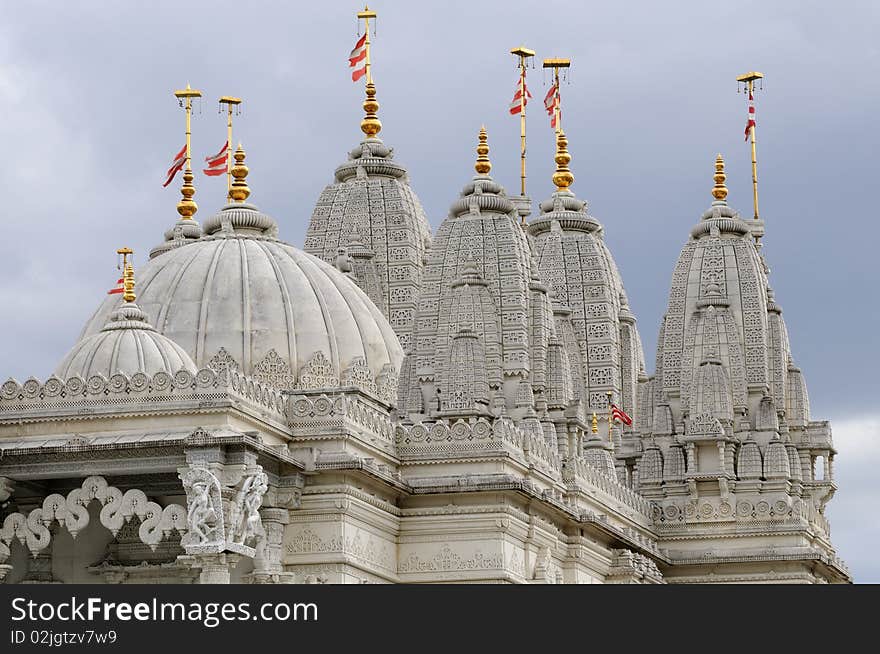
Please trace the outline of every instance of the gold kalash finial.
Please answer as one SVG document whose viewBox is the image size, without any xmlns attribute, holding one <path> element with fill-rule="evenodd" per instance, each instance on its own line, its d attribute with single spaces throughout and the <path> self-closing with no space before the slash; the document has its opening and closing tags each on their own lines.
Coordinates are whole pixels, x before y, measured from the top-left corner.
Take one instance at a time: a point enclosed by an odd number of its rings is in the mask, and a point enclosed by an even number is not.
<svg viewBox="0 0 880 654">
<path fill-rule="evenodd" d="M 130 248 L 122 247 L 117 250 L 117 254 L 122 255 L 123 281 L 123 301 L 130 303 L 134 302 L 136 298 L 134 291 L 135 285 L 133 264 L 128 260 L 128 256 L 134 254 Z"/>
<path fill-rule="evenodd" d="M 246 179 L 250 169 L 244 163 L 246 155 L 240 142 L 233 155 L 235 162 L 230 172 L 234 180 L 231 184 L 230 195 L 231 200 L 243 204 L 250 194 L 250 190 L 247 184 Z"/>
<path fill-rule="evenodd" d="M 192 219 L 198 209 L 197 205 L 192 199 L 196 191 L 192 183 L 193 179 L 191 164 L 191 127 L 192 99 L 200 97 L 202 92 L 192 89 L 188 83 L 186 89 L 174 91 L 174 95 L 178 98 L 180 106 L 184 107 L 186 118 L 186 141 L 185 166 L 181 191 L 182 197 L 177 206 L 177 210 L 183 219 Z"/>
<path fill-rule="evenodd" d="M 372 79 L 371 60 L 370 19 L 376 19 L 377 15 L 375 11 L 370 10 L 366 5 L 365 9 L 357 14 L 358 19 L 363 19 L 365 23 L 365 62 L 366 98 L 362 105 L 366 115 L 361 122 L 361 131 L 369 138 L 374 137 L 382 130 L 382 125 L 377 115 L 380 104 L 376 98 L 376 89 Z"/>
<path fill-rule="evenodd" d="M 713 178 L 715 182 L 712 192 L 712 196 L 715 198 L 716 202 L 726 204 L 726 198 L 728 194 L 728 190 L 724 183 L 726 179 L 724 159 L 720 153 L 716 156 L 715 167 L 715 172 Z"/>
<path fill-rule="evenodd" d="M 596 412 L 592 412 L 592 417 L 591 430 L 593 434 L 598 434 L 598 418 Z"/>
<path fill-rule="evenodd" d="M 476 172 L 480 175 L 488 175 L 491 170 L 492 165 L 488 156 L 490 150 L 487 141 L 487 134 L 485 126 L 481 126 L 479 134 L 479 141 L 476 150 L 478 156 L 474 167 Z"/>
<path fill-rule="evenodd" d="M 564 131 L 560 129 L 557 134 L 557 148 L 555 158 L 557 166 L 552 178 L 554 184 L 556 185 L 557 191 L 566 191 L 573 183 L 574 177 L 568 166 L 571 160 L 571 156 L 567 148 L 568 142 L 566 137 Z"/>
</svg>

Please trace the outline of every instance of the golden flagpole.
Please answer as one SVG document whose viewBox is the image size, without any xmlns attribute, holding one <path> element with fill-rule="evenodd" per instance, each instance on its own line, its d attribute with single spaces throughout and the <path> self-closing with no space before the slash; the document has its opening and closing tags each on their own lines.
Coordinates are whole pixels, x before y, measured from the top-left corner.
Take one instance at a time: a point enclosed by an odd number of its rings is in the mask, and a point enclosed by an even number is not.
<svg viewBox="0 0 880 654">
<path fill-rule="evenodd" d="M 756 129 L 755 125 L 751 125 L 749 129 L 749 133 L 751 144 L 752 174 L 753 188 L 754 212 L 754 220 L 759 220 L 758 195 L 757 165 L 756 148 Z M 762 79 L 764 74 L 752 71 L 740 76 L 736 78 L 738 82 L 743 82 L 746 86 L 747 92 L 753 99 L 754 84 L 755 80 Z"/>
<path fill-rule="evenodd" d="M 519 46 L 511 49 L 511 53 L 519 58 L 518 65 L 520 69 L 520 115 L 521 137 L 521 196 L 526 197 L 526 98 L 525 75 L 527 64 L 527 59 L 535 55 L 534 51 L 523 46 Z M 525 216 L 523 215 L 522 220 L 525 224 Z"/>
<path fill-rule="evenodd" d="M 228 96 L 223 96 L 219 99 L 219 103 L 227 106 L 227 202 L 231 202 L 232 175 L 233 159 L 232 136 L 233 138 L 232 122 L 233 112 L 241 103 L 241 99 L 236 97 Z"/>
<path fill-rule="evenodd" d="M 357 14 L 358 19 L 363 19 L 365 23 L 365 64 L 366 98 L 362 105 L 366 115 L 361 123 L 361 129 L 367 137 L 375 137 L 381 130 L 382 126 L 377 114 L 379 103 L 375 98 L 376 92 L 372 77 L 370 26 L 370 19 L 376 19 L 377 15 L 375 11 L 370 10 L 366 5 L 365 9 Z"/>
<path fill-rule="evenodd" d="M 558 58 L 550 58 L 543 61 L 543 68 L 552 68 L 554 72 L 554 80 L 556 91 L 556 101 L 554 111 L 555 124 L 556 124 L 555 130 L 557 134 L 562 131 L 561 120 L 561 101 L 560 78 L 560 68 L 570 68 L 571 64 L 570 59 Z"/>
<path fill-rule="evenodd" d="M 183 178 L 184 182 L 181 189 L 182 198 L 177 205 L 177 210 L 183 219 L 192 219 L 198 208 L 196 203 L 192 199 L 195 193 L 195 188 L 192 183 L 193 179 L 191 164 L 191 127 L 192 99 L 200 97 L 202 92 L 192 89 L 188 83 L 186 89 L 174 91 L 174 95 L 178 98 L 180 106 L 185 108 L 185 126 L 186 140 L 185 165 Z"/>
</svg>

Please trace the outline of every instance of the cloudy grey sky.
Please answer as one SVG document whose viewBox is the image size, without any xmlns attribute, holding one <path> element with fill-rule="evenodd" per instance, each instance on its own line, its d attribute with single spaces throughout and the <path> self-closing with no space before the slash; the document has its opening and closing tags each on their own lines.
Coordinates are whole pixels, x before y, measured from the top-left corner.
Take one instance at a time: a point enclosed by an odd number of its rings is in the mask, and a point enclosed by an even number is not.
<svg viewBox="0 0 880 654">
<path fill-rule="evenodd" d="M 876 204 L 880 61 L 880 4 L 873 2 L 778 1 L 581 3 L 541 0 L 410 2 L 381 0 L 373 57 L 384 139 L 405 166 L 435 228 L 471 174 L 477 130 L 483 122 L 489 131 L 494 177 L 514 192 L 518 185 L 518 121 L 506 113 L 517 75 L 510 47 L 523 43 L 543 57 L 571 57 L 574 67 L 562 93 L 576 191 L 604 224 L 640 326 L 650 370 L 673 264 L 690 228 L 709 204 L 714 154 L 725 154 L 731 203 L 748 216 L 752 210 L 749 150 L 742 140 L 747 106 L 734 77 L 753 68 L 765 73 L 764 91 L 756 95 L 762 212 L 767 224 L 765 250 L 777 296 L 785 311 L 795 356 L 808 378 L 814 417 L 834 420 L 839 490 L 829 509 L 834 540 L 859 582 L 880 582 L 880 563 L 873 552 L 880 536 L 876 469 L 880 466 L 877 269 L 878 225 Z M 189 82 L 207 98 L 192 124 L 195 155 L 214 153 L 226 138 L 215 99 L 227 93 L 245 98 L 236 131 L 247 149 L 253 201 L 280 221 L 282 238 L 300 246 L 314 202 L 347 151 L 358 142 L 363 86 L 349 81 L 346 58 L 356 38 L 355 3 L 225 2 L 4 2 L 4 20 L 0 28 L 0 142 L 5 152 L 0 192 L 4 209 L 0 242 L 0 376 L 47 377 L 116 278 L 114 249 L 129 244 L 140 263 L 176 218 L 177 185 L 161 188 L 163 173 L 183 141 L 183 115 L 171 93 Z M 535 102 L 530 121 L 529 192 L 537 200 L 551 194 L 552 133 L 539 105 L 547 86 L 540 64 L 529 74 Z M 225 193 L 223 179 L 197 177 L 199 220 L 220 207 Z"/>
</svg>

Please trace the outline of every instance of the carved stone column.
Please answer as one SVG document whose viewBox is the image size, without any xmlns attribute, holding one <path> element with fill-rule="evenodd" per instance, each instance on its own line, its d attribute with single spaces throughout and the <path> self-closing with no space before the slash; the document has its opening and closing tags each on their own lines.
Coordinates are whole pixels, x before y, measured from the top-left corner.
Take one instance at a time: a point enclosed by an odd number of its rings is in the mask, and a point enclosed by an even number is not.
<svg viewBox="0 0 880 654">
<path fill-rule="evenodd" d="M 260 508 L 264 534 L 257 546 L 254 561 L 254 568 L 251 578 L 253 584 L 279 583 L 286 574 L 283 569 L 282 560 L 282 543 L 285 526 L 289 523 L 289 512 L 287 508 Z"/>
<path fill-rule="evenodd" d="M 205 553 L 192 556 L 191 566 L 200 569 L 198 584 L 231 584 L 231 571 L 237 564 L 240 558 L 238 554 L 227 552 L 209 554 Z"/>
</svg>

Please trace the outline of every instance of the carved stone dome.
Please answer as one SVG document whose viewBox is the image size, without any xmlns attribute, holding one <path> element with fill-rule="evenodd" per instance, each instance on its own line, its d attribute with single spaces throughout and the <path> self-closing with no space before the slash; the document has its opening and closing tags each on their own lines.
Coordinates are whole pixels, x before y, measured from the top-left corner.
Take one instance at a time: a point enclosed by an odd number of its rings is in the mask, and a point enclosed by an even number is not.
<svg viewBox="0 0 880 654">
<path fill-rule="evenodd" d="M 354 385 L 375 392 L 377 385 L 394 387 L 403 354 L 398 340 L 382 313 L 354 283 L 330 265 L 277 239 L 277 222 L 248 203 L 232 203 L 204 222 L 205 235 L 150 260 L 139 272 L 138 302 L 158 332 L 165 335 L 186 351 L 198 367 L 232 367 L 263 382 L 286 388 L 322 388 Z M 83 337 L 97 334 L 115 308 L 115 301 L 107 299 L 84 328 Z"/>
<path fill-rule="evenodd" d="M 113 375 L 119 373 L 129 376 L 139 372 L 152 376 L 159 372 L 165 372 L 171 375 L 183 369 L 195 375 L 197 371 L 192 358 L 176 343 L 159 333 L 149 324 L 143 311 L 133 302 L 118 306 L 119 296 L 109 299 L 107 304 L 116 305 L 104 327 L 98 332 L 80 340 L 64 358 L 55 371 L 55 376 L 61 379 L 68 379 L 77 376 L 85 380 L 100 374 L 107 380 Z"/>
</svg>

